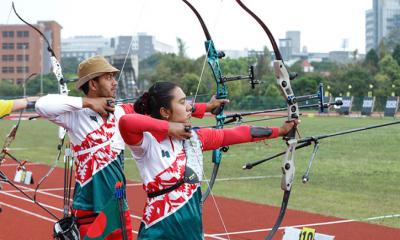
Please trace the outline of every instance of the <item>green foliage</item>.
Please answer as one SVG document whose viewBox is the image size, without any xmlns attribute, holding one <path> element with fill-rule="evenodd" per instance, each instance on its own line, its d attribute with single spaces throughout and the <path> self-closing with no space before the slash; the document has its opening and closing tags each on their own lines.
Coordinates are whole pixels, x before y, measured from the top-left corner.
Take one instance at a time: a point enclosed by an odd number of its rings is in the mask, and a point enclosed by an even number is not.
<svg viewBox="0 0 400 240">
<path fill-rule="evenodd" d="M 379 71 L 375 78 L 377 85 L 377 95 L 380 96 L 386 96 L 390 95 L 393 90 L 392 85 L 398 86 L 395 89 L 395 93 L 399 94 L 400 78 L 400 68 L 398 64 L 394 58 L 390 55 L 386 55 L 379 63 Z"/>
<path fill-rule="evenodd" d="M 310 73 L 312 74 L 304 74 L 298 77 L 292 82 L 292 86 L 293 90 L 296 94 L 297 95 L 307 95 L 312 94 L 317 92 L 318 87 L 319 83 L 323 83 L 327 81 L 326 80 L 325 77 L 324 77 L 319 74 L 315 73 Z"/>
<path fill-rule="evenodd" d="M 378 67 L 379 59 L 378 55 L 374 49 L 371 49 L 367 54 L 364 60 L 363 65 L 365 67 L 370 70 L 370 71 L 372 74 L 376 74 L 378 70 Z"/>
<path fill-rule="evenodd" d="M 255 67 L 256 65 L 255 74 L 256 78 L 262 79 L 265 75 L 269 75 L 272 74 L 271 63 L 271 56 L 268 48 L 266 46 L 263 50 L 263 54 L 261 55 L 257 55 L 256 58 L 256 62 Z"/>
<path fill-rule="evenodd" d="M 396 60 L 399 65 L 400 65 L 400 44 L 397 44 L 394 50 L 392 55 L 395 60 Z"/>
<path fill-rule="evenodd" d="M 183 91 L 189 95 L 191 96 L 195 95 L 197 88 L 199 80 L 199 76 L 193 73 L 186 73 L 182 78 L 181 84 L 183 87 Z M 207 90 L 204 85 L 200 85 L 199 93 L 200 92 L 204 92 Z"/>
<path fill-rule="evenodd" d="M 187 49 L 186 45 L 182 39 L 181 38 L 177 38 L 176 41 L 177 41 L 178 51 L 178 56 L 181 57 L 186 57 L 186 49 Z"/>
<path fill-rule="evenodd" d="M 61 59 L 61 62 L 64 74 L 69 73 L 76 74 L 77 72 L 78 66 L 80 62 L 77 58 L 73 57 L 65 57 Z"/>
<path fill-rule="evenodd" d="M 4 80 L 2 81 L 0 81 L 0 96 L 9 97 L 13 97 L 22 96 L 23 94 L 23 90 L 22 85 L 17 85 L 12 82 L 13 81 Z"/>
<path fill-rule="evenodd" d="M 42 81 L 43 85 L 43 93 L 58 93 L 58 83 L 53 74 L 49 74 L 47 75 L 43 75 Z M 27 82 L 26 86 L 27 88 L 27 95 L 32 95 L 30 96 L 38 95 L 40 94 L 41 84 L 41 78 L 42 77 L 38 76 L 37 77 Z"/>
<path fill-rule="evenodd" d="M 335 71 L 338 67 L 337 63 L 330 61 L 323 60 L 325 61 L 317 62 L 311 62 L 311 64 L 316 72 L 322 72 Z"/>
<path fill-rule="evenodd" d="M 329 83 L 332 88 L 332 94 L 336 96 L 341 94 L 345 94 L 349 91 L 352 96 L 367 96 L 369 89 L 369 84 L 374 84 L 373 78 L 367 69 L 363 68 L 360 64 L 353 64 L 352 65 L 348 65 L 341 67 L 337 72 L 333 73 L 329 80 Z M 349 85 L 351 85 L 351 89 L 349 89 Z"/>
<path fill-rule="evenodd" d="M 290 71 L 288 72 L 294 72 L 298 74 L 299 75 L 304 74 L 303 66 L 302 65 L 304 60 L 300 60 L 296 62 L 290 66 L 288 70 Z"/>
</svg>

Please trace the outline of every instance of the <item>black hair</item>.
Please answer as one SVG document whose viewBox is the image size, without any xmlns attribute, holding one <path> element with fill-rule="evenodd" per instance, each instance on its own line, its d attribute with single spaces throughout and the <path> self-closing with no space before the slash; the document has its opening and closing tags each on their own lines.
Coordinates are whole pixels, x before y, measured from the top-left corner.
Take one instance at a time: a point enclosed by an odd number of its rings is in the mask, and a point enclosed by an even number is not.
<svg viewBox="0 0 400 240">
<path fill-rule="evenodd" d="M 87 97 L 89 90 L 89 82 L 90 80 L 88 81 L 81 86 L 80 88 L 84 93 Z M 93 80 L 97 81 L 99 78 L 100 77 L 96 77 L 92 79 Z"/>
<path fill-rule="evenodd" d="M 149 115 L 154 118 L 161 119 L 160 109 L 163 107 L 167 109 L 171 109 L 171 102 L 173 98 L 172 92 L 178 85 L 174 83 L 170 82 L 157 82 L 146 92 L 134 103 L 134 109 L 136 113 L 144 114 Z"/>
<path fill-rule="evenodd" d="M 87 82 L 83 84 L 80 88 L 84 93 L 87 97 L 89 90 L 89 81 L 87 81 Z"/>
</svg>

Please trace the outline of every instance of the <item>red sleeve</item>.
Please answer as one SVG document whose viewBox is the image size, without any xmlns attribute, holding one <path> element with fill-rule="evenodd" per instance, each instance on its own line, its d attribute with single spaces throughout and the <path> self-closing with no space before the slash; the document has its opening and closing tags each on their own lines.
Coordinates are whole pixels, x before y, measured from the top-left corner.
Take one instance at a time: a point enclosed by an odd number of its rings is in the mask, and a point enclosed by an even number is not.
<svg viewBox="0 0 400 240">
<path fill-rule="evenodd" d="M 205 103 L 196 103 L 194 104 L 195 110 L 196 111 L 192 112 L 192 116 L 198 118 L 203 118 L 205 114 L 206 110 L 206 108 L 207 104 Z"/>
<path fill-rule="evenodd" d="M 163 140 L 167 136 L 168 132 L 169 125 L 167 121 L 155 119 L 151 117 L 139 114 L 127 114 L 122 116 L 119 122 L 119 127 L 121 135 L 125 142 L 130 145 L 134 145 L 139 143 L 143 138 L 143 132 L 149 132 L 159 141 Z"/>
<path fill-rule="evenodd" d="M 269 137 L 254 138 L 251 136 L 250 131 L 251 126 L 246 126 L 244 125 L 236 127 L 227 129 L 221 129 L 203 128 L 198 130 L 198 134 L 201 142 L 202 142 L 204 151 L 218 149 L 219 147 L 226 146 L 243 143 L 259 141 L 267 139 L 275 138 L 279 136 L 279 127 L 268 127 L 272 129 L 272 133 Z"/>
<path fill-rule="evenodd" d="M 131 114 L 135 113 L 133 104 L 128 103 L 126 104 L 122 104 L 121 106 L 125 113 L 126 114 Z"/>
</svg>

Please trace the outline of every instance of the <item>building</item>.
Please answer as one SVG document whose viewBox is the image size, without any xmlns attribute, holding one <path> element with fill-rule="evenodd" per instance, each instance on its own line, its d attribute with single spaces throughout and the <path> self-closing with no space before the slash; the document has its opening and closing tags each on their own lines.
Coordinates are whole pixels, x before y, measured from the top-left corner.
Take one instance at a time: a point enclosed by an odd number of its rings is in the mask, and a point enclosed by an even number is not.
<svg viewBox="0 0 400 240">
<path fill-rule="evenodd" d="M 128 50 L 130 46 L 131 49 L 130 50 L 131 53 L 137 53 L 139 48 L 138 37 L 136 36 L 119 36 L 115 38 L 112 38 L 111 43 L 111 47 L 115 49 L 115 54 L 118 55 L 124 55 L 128 54 Z"/>
<path fill-rule="evenodd" d="M 140 60 L 146 59 L 157 52 L 168 53 L 173 53 L 174 51 L 173 46 L 157 41 L 154 36 L 148 35 L 144 33 L 140 33 L 136 36 L 120 36 L 113 38 L 111 46 L 115 48 L 115 54 L 120 55 L 127 54 L 130 46 L 131 53 L 137 54 Z"/>
<path fill-rule="evenodd" d="M 133 98 L 138 97 L 140 93 L 139 90 L 139 86 L 137 85 L 138 81 L 138 72 L 139 66 L 138 56 L 132 53 L 127 55 L 125 54 L 108 56 L 107 58 L 112 65 L 121 70 L 118 78 L 117 99 L 122 99 Z M 142 88 L 143 90 L 143 85 Z"/>
<path fill-rule="evenodd" d="M 300 42 L 300 31 L 287 31 L 286 34 L 286 39 L 291 39 L 292 47 L 292 54 L 299 54 L 300 52 L 301 47 Z"/>
<path fill-rule="evenodd" d="M 379 45 L 383 38 L 384 38 L 394 30 L 400 28 L 400 0 L 373 0 L 373 9 L 366 11 L 366 52 L 372 49 L 378 50 Z"/>
<path fill-rule="evenodd" d="M 243 49 L 245 50 L 223 50 L 224 54 L 225 52 L 225 57 L 227 58 L 236 59 L 243 58 L 247 58 L 249 55 L 249 50 L 247 49 Z"/>
<path fill-rule="evenodd" d="M 106 38 L 102 36 L 76 36 L 68 38 L 62 40 L 61 49 L 61 58 L 75 58 L 79 61 L 81 61 L 88 58 L 99 54 L 100 51 L 105 51 L 104 49 L 110 48 L 110 39 Z"/>
<path fill-rule="evenodd" d="M 139 33 L 138 36 L 138 47 L 137 52 L 140 61 L 145 59 L 158 52 L 167 53 L 174 53 L 174 48 L 170 45 L 157 41 L 153 36 L 145 34 L 146 33 Z"/>
<path fill-rule="evenodd" d="M 355 59 L 352 58 L 352 53 L 348 51 L 332 51 L 330 52 L 329 53 L 329 60 L 335 62 L 343 64 L 346 64 L 351 62 Z"/>
<path fill-rule="evenodd" d="M 312 72 L 314 71 L 314 67 L 312 65 L 308 60 L 304 60 L 301 65 L 303 70 L 303 72 Z"/>
<path fill-rule="evenodd" d="M 1 59 L 0 80 L 10 80 L 18 84 L 23 83 L 25 78 L 34 73 L 38 74 L 42 73 L 47 74 L 51 72 L 52 68 L 50 60 L 50 54 L 48 53 L 46 43 L 38 33 L 32 28 L 24 24 L 13 25 L 0 25 L 1 38 L 0 39 L 0 53 Z M 60 36 L 62 27 L 56 21 L 39 21 L 35 26 L 44 34 L 51 44 L 57 58 L 59 58 L 61 54 L 60 42 L 61 38 Z"/>
<path fill-rule="evenodd" d="M 292 43 L 292 39 L 284 38 L 286 39 L 279 39 L 279 49 L 281 53 L 283 60 L 287 60 L 291 59 L 293 51 Z"/>
<path fill-rule="evenodd" d="M 173 53 L 174 51 L 173 47 L 167 44 L 158 41 L 152 36 L 142 33 L 141 33 L 136 36 L 119 36 L 111 38 L 106 38 L 102 36 L 78 36 L 67 38 L 62 40 L 62 50 L 61 54 L 63 58 L 71 57 L 75 58 L 79 61 L 97 55 L 109 56 L 114 55 L 127 55 L 131 53 L 137 54 L 140 60 L 145 59 L 157 52 L 169 53 Z"/>
</svg>

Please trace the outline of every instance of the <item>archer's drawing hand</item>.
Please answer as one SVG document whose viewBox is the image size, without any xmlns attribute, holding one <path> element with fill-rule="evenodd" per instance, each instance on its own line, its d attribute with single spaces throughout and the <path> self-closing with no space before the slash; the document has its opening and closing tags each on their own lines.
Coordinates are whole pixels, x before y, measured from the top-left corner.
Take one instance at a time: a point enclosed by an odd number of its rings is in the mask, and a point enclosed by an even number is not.
<svg viewBox="0 0 400 240">
<path fill-rule="evenodd" d="M 115 99 L 113 98 L 104 98 L 106 97 L 92 98 L 84 97 L 83 100 L 83 107 L 85 108 L 89 108 L 98 113 L 103 117 L 108 117 L 108 113 L 113 113 L 115 109 Z"/>
<path fill-rule="evenodd" d="M 189 139 L 192 135 L 190 129 L 191 131 L 191 123 L 183 123 L 173 122 L 169 122 L 169 124 L 168 135 L 171 137 L 176 138 L 180 140 Z"/>
</svg>

